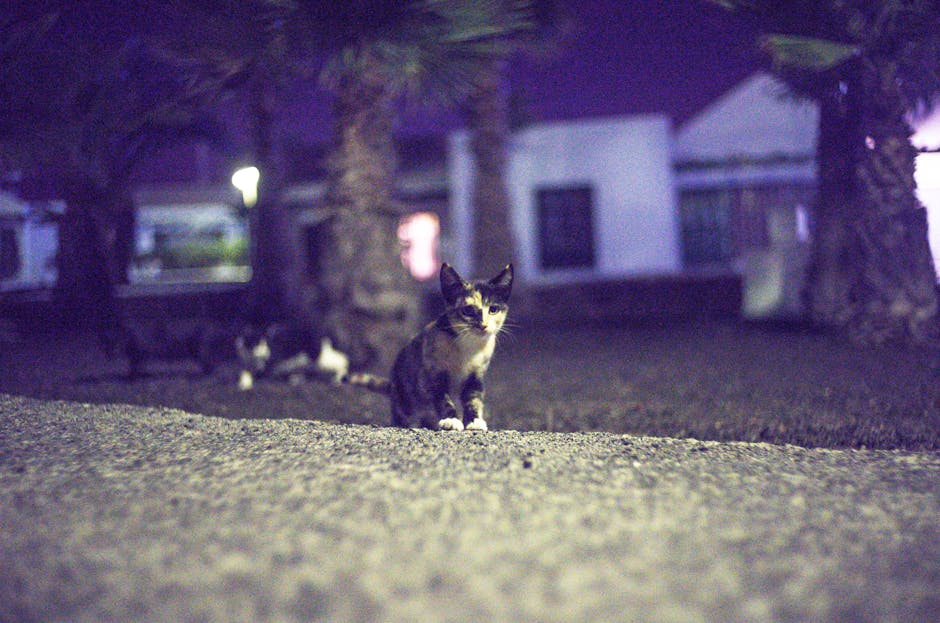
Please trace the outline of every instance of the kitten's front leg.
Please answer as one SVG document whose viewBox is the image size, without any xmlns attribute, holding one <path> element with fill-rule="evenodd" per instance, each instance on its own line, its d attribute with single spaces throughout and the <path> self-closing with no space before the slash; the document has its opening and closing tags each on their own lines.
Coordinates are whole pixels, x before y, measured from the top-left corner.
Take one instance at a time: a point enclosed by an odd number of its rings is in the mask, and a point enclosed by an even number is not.
<svg viewBox="0 0 940 623">
<path fill-rule="evenodd" d="M 451 430 L 460 431 L 464 430 L 464 424 L 457 416 L 456 407 L 449 396 L 445 396 L 443 404 L 436 409 L 439 415 L 438 428 L 441 430 Z"/>
<path fill-rule="evenodd" d="M 475 374 L 471 374 L 464 383 L 461 389 L 461 401 L 463 408 L 463 422 L 465 430 L 476 430 L 485 431 L 488 429 L 487 424 L 484 418 L 484 388 L 481 379 Z"/>
<path fill-rule="evenodd" d="M 434 402 L 434 406 L 439 419 L 437 427 L 441 430 L 455 430 L 459 431 L 464 429 L 463 423 L 457 416 L 457 410 L 453 401 L 448 392 L 450 382 L 449 377 L 446 373 L 442 373 L 434 379 L 430 389 Z"/>
</svg>

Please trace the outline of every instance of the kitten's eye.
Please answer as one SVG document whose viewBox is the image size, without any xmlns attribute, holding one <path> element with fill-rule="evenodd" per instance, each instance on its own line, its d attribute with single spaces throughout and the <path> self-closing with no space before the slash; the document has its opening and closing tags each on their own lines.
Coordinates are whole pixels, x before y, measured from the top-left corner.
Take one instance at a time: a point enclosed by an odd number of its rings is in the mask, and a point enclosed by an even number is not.
<svg viewBox="0 0 940 623">
<path fill-rule="evenodd" d="M 474 317 L 476 309 L 473 305 L 467 305 L 462 307 L 460 311 L 461 314 L 468 317 Z"/>
<path fill-rule="evenodd" d="M 497 305 L 491 305 L 489 308 L 489 313 L 494 315 L 498 313 L 502 310 L 501 306 Z"/>
</svg>

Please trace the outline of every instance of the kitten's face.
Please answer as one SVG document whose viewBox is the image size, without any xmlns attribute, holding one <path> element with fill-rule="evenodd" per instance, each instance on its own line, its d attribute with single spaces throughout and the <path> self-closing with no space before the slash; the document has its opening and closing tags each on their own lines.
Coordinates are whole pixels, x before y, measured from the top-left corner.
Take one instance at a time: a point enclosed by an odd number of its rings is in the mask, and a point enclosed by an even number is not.
<svg viewBox="0 0 940 623">
<path fill-rule="evenodd" d="M 470 332 L 482 335 L 494 335 L 500 331 L 506 318 L 513 277 L 513 269 L 511 264 L 491 280 L 480 282 L 468 282 L 462 279 L 452 267 L 444 263 L 441 270 L 441 286 L 451 324 L 459 333 Z"/>
</svg>

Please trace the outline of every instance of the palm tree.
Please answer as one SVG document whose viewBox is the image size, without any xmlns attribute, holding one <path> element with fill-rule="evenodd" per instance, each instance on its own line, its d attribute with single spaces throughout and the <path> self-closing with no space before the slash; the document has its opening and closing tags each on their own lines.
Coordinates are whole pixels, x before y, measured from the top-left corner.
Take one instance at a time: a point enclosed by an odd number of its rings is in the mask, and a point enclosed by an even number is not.
<svg viewBox="0 0 940 623">
<path fill-rule="evenodd" d="M 327 80 L 335 94 L 335 143 L 328 160 L 326 205 L 331 215 L 324 246 L 320 249 L 321 287 L 327 312 L 325 320 L 330 331 L 348 352 L 354 365 L 386 368 L 413 328 L 417 318 L 417 291 L 399 259 L 400 247 L 396 231 L 402 209 L 391 199 L 397 160 L 393 137 L 395 105 L 390 69 L 375 49 L 365 46 L 355 52 L 345 51 L 341 65 L 332 68 Z"/>
<path fill-rule="evenodd" d="M 334 94 L 335 122 L 334 145 L 327 162 L 326 212 L 330 215 L 319 251 L 321 321 L 357 365 L 385 367 L 415 327 L 418 299 L 413 282 L 401 265 L 397 226 L 403 209 L 392 198 L 397 159 L 394 144 L 395 115 L 402 96 L 431 96 L 451 104 L 468 90 L 474 70 L 482 60 L 492 57 L 498 41 L 526 24 L 523 6 L 507 11 L 505 0 L 357 0 L 349 3 L 319 0 L 255 0 L 247 12 L 242 1 L 218 0 L 197 16 L 183 21 L 199 24 L 198 32 L 174 36 L 167 46 L 181 64 L 195 68 L 196 81 L 222 90 L 247 89 L 259 168 L 276 171 L 275 113 L 285 88 L 293 86 L 321 59 L 327 59 L 320 80 Z M 268 176 L 267 198 L 260 195 L 256 233 L 258 299 L 271 304 L 288 298 L 292 289 L 284 278 L 286 257 L 277 257 L 284 244 L 283 228 Z"/>
<path fill-rule="evenodd" d="M 354 2 L 351 16 L 347 13 L 343 23 L 366 24 L 350 34 L 324 72 L 323 80 L 335 93 L 336 119 L 336 144 L 329 160 L 327 202 L 331 215 L 329 239 L 320 262 L 323 272 L 323 288 L 328 308 L 328 325 L 349 351 L 354 364 L 383 368 L 389 366 L 394 356 L 413 331 L 418 312 L 416 288 L 399 261 L 400 247 L 395 230 L 403 209 L 391 199 L 396 165 L 393 135 L 396 103 L 402 94 L 426 93 L 450 103 L 468 92 L 481 64 L 499 57 L 506 37 L 526 27 L 528 22 L 527 5 L 519 2 L 459 0 L 426 0 L 422 2 Z"/>
<path fill-rule="evenodd" d="M 532 14 L 531 20 L 522 36 L 505 37 L 494 45 L 491 56 L 482 62 L 476 72 L 472 87 L 464 102 L 464 111 L 469 131 L 469 146 L 475 167 L 472 184 L 471 201 L 473 220 L 473 271 L 480 276 L 495 274 L 514 258 L 515 244 L 510 220 L 510 201 L 505 176 L 512 115 L 507 71 L 511 55 L 515 52 L 542 54 L 554 48 L 565 20 L 561 3 L 551 0 L 535 0 L 523 8 Z M 524 7 L 511 1 L 490 4 L 493 11 L 517 11 Z"/>
<path fill-rule="evenodd" d="M 471 195 L 473 222 L 473 271 L 479 276 L 494 274 L 512 260 L 515 246 L 510 219 L 510 201 L 505 176 L 510 129 L 510 115 L 504 59 L 485 64 L 478 73 L 475 87 L 465 103 L 466 116 L 470 132 L 469 145 L 475 167 Z"/>
<path fill-rule="evenodd" d="M 916 152 L 910 142 L 909 112 L 931 106 L 940 90 L 940 75 L 937 70 L 940 41 L 940 10 L 935 3 L 922 0 L 879 2 L 869 0 L 781 3 L 758 1 L 718 0 L 761 21 L 769 34 L 761 42 L 775 59 L 778 72 L 795 92 L 818 101 L 821 111 L 818 154 L 820 188 L 816 208 L 816 232 L 807 293 L 810 312 L 816 321 L 845 329 L 858 342 L 879 342 L 895 338 L 921 343 L 935 339 L 937 307 L 936 276 L 927 240 L 926 212 L 916 198 L 913 174 Z"/>
</svg>

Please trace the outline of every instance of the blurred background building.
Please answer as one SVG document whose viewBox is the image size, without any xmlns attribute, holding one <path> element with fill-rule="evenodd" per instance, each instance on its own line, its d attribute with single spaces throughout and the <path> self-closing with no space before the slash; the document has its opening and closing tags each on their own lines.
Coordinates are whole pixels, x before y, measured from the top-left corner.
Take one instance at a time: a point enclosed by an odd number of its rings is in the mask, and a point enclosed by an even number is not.
<svg viewBox="0 0 940 623">
<path fill-rule="evenodd" d="M 819 114 L 815 105 L 794 99 L 763 69 L 767 62 L 754 51 L 754 32 L 714 5 L 689 2 L 636 3 L 590 2 L 573 9 L 577 45 L 540 57 L 523 57 L 510 68 L 514 116 L 506 170 L 518 279 L 532 290 L 649 280 L 699 282 L 709 289 L 717 278 L 740 281 L 740 313 L 753 318 L 801 316 L 802 281 L 814 228 L 812 208 L 816 183 L 815 149 Z M 134 176 L 133 224 L 126 228 L 131 259 L 118 295 L 162 288 L 240 288 L 251 279 L 250 201 L 229 179 L 236 168 L 247 164 L 205 141 L 186 140 L 157 154 Z M 467 135 L 455 113 L 405 107 L 400 124 L 395 198 L 404 208 L 398 231 L 403 246 L 402 260 L 416 280 L 431 282 L 442 259 L 473 273 L 471 189 L 473 170 Z M 323 203 L 331 116 L 329 98 L 314 89 L 301 89 L 296 100 L 287 102 L 277 123 L 284 141 L 281 202 L 290 219 L 290 268 L 313 293 L 321 277 L 317 251 L 325 234 Z M 7 179 L 0 194 L 0 290 L 44 293 L 54 284 L 57 270 L 57 218 L 64 210 L 58 198 Z M 940 155 L 925 152 L 918 161 L 917 186 L 934 225 L 930 234 L 935 257 L 940 251 Z M 920 120 L 919 147 L 940 146 L 940 120 Z M 245 112 L 235 106 L 223 116 L 237 129 Z"/>
</svg>

